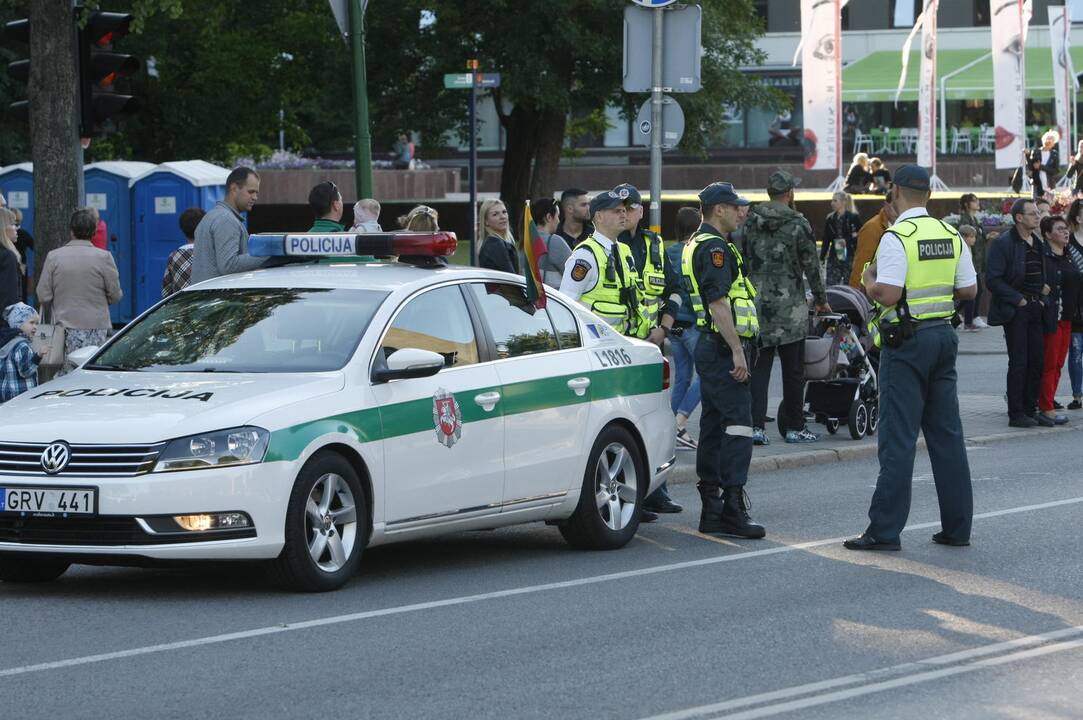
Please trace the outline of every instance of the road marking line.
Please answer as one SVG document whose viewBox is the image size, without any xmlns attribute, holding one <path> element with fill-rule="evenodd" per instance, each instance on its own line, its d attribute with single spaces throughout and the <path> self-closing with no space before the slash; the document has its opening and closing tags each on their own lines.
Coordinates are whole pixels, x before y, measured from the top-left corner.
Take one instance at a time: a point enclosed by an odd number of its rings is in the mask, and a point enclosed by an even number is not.
<svg viewBox="0 0 1083 720">
<path fill-rule="evenodd" d="M 179 650 L 287 632 L 328 626 L 376 618 L 475 603 L 489 600 L 533 594 L 541 592 L 587 586 L 609 582 L 792 552 L 841 543 L 847 537 L 837 537 L 721 556 L 686 561 L 569 580 L 399 606 L 235 632 L 36 664 L 0 669 L 0 678 L 19 676 L 32 673 L 91 664 L 170 651 Z M 1069 499 L 1017 507 L 974 515 L 975 520 L 1083 503 L 1083 496 Z M 939 527 L 940 521 L 910 525 L 903 532 Z"/>
<path fill-rule="evenodd" d="M 676 548 L 666 545 L 658 541 L 644 535 L 641 531 L 637 531 L 637 533 L 634 537 L 638 540 L 648 543 L 669 551 L 675 551 Z"/>
<path fill-rule="evenodd" d="M 664 526 L 672 531 L 701 540 L 711 542 L 732 548 L 741 548 L 743 546 L 731 540 L 702 533 L 696 530 L 679 526 Z"/>
<path fill-rule="evenodd" d="M 1011 662 L 1083 646 L 1083 626 L 1075 626 L 1041 634 L 1026 636 L 1010 640 L 861 673 L 849 675 L 649 717 L 642 720 L 686 720 L 708 716 L 720 720 L 748 720 L 828 703 Z M 790 699 L 840 687 L 870 682 L 857 687 L 795 700 Z M 731 715 L 714 714 L 769 702 L 774 704 Z M 1000 656 L 1005 651 L 1013 651 Z"/>
</svg>

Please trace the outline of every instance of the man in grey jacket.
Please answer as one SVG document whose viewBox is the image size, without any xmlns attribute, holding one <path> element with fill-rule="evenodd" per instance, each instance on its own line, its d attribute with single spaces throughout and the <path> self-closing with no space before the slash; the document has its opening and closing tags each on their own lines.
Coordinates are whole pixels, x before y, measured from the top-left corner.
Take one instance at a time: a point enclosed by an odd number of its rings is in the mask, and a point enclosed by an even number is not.
<svg viewBox="0 0 1083 720">
<path fill-rule="evenodd" d="M 191 281 L 195 283 L 223 275 L 245 272 L 260 268 L 268 262 L 267 258 L 249 256 L 247 251 L 248 231 L 240 213 L 251 211 L 258 199 L 260 178 L 253 169 L 241 166 L 233 170 L 226 179 L 226 198 L 217 203 L 202 219 L 196 229 Z"/>
</svg>

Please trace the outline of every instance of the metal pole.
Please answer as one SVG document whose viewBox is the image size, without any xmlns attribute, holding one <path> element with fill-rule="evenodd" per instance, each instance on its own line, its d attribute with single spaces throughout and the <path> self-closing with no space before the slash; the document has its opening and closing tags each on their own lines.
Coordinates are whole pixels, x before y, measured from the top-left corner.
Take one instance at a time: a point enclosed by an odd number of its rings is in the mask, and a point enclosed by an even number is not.
<svg viewBox="0 0 1083 720">
<path fill-rule="evenodd" d="M 469 241 L 470 257 L 470 265 L 477 266 L 476 243 L 478 225 L 477 206 L 477 146 L 476 129 L 477 79 L 477 70 L 473 68 L 470 72 L 471 80 L 468 127 L 469 131 L 469 199 L 471 210 L 471 228 Z"/>
<path fill-rule="evenodd" d="M 947 138 L 946 115 L 946 101 L 945 97 L 946 85 L 946 78 L 941 78 L 940 83 L 940 150 L 941 154 L 947 154 Z"/>
<path fill-rule="evenodd" d="M 350 45 L 354 76 L 353 92 L 354 98 L 355 164 L 355 177 L 358 198 L 373 197 L 372 173 L 371 142 L 367 89 L 367 74 L 365 60 L 364 17 L 364 9 L 361 4 L 363 0 L 349 0 L 348 5 L 350 28 Z"/>
<path fill-rule="evenodd" d="M 279 113 L 279 148 L 280 152 L 284 152 L 284 109 L 280 108 Z"/>
<path fill-rule="evenodd" d="M 657 233 L 661 232 L 662 151 L 663 130 L 662 51 L 664 32 L 664 7 L 656 7 L 653 11 L 652 70 L 650 180 L 650 208 L 649 221 L 651 230 Z"/>
</svg>

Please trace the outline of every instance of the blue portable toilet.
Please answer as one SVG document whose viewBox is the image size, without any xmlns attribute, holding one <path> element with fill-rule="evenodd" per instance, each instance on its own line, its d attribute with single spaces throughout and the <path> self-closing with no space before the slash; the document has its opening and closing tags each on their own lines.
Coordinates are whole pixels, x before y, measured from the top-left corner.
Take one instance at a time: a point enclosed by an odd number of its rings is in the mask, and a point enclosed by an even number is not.
<svg viewBox="0 0 1083 720">
<path fill-rule="evenodd" d="M 110 306 L 111 319 L 113 323 L 125 324 L 134 317 L 135 297 L 133 278 L 134 272 L 132 199 L 130 185 L 133 179 L 153 170 L 156 166 L 152 163 L 129 161 L 105 161 L 86 165 L 84 172 L 85 206 L 96 208 L 107 227 L 107 247 L 112 254 L 116 263 L 124 296 L 119 303 Z"/>
<path fill-rule="evenodd" d="M 228 169 L 200 160 L 163 163 L 132 179 L 133 248 L 134 262 L 133 284 L 134 314 L 137 315 L 160 300 L 162 281 L 169 255 L 186 241 L 179 227 L 179 216 L 189 207 L 200 207 L 207 211 L 225 197 Z"/>
<path fill-rule="evenodd" d="M 0 170 L 0 190 L 6 201 L 7 207 L 21 210 L 23 217 L 21 226 L 33 235 L 34 208 L 33 193 L 33 163 L 20 163 L 15 165 L 8 166 Z"/>
</svg>

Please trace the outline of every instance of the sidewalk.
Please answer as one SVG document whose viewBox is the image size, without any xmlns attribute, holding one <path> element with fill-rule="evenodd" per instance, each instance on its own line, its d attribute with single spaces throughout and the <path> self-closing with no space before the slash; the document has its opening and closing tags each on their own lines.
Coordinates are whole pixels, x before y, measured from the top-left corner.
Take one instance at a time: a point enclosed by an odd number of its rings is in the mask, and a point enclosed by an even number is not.
<svg viewBox="0 0 1083 720">
<path fill-rule="evenodd" d="M 876 436 L 853 440 L 845 423 L 835 435 L 828 434 L 824 425 L 810 424 L 810 429 L 822 436 L 818 442 L 809 444 L 786 444 L 778 434 L 775 422 L 768 429 L 771 445 L 755 447 L 750 469 L 752 473 L 798 468 L 803 466 L 868 458 L 871 472 L 876 468 Z M 1002 387 L 998 386 L 993 392 L 978 394 L 960 394 L 959 399 L 962 422 L 968 445 L 981 445 L 1052 433 L 1065 433 L 1083 429 L 1083 412 L 1067 412 L 1072 421 L 1064 427 L 1023 429 L 1009 427 Z M 990 328 L 977 332 L 960 332 L 960 366 L 966 365 L 965 356 L 998 354 L 1006 356 L 1002 331 L 998 328 Z M 667 480 L 674 483 L 695 482 L 695 451 L 678 449 L 678 463 Z M 781 400 L 781 383 L 776 362 L 768 405 L 770 416 Z M 699 410 L 689 419 L 689 431 L 699 438 Z M 918 444 L 919 452 L 925 449 L 924 438 L 919 436 Z"/>
</svg>

